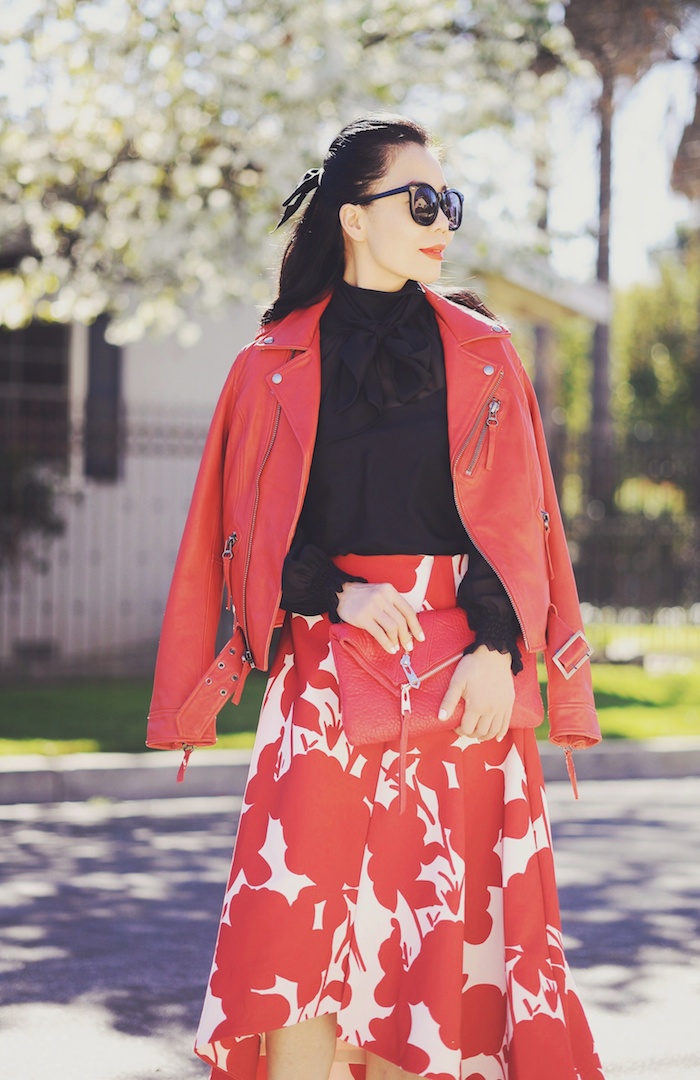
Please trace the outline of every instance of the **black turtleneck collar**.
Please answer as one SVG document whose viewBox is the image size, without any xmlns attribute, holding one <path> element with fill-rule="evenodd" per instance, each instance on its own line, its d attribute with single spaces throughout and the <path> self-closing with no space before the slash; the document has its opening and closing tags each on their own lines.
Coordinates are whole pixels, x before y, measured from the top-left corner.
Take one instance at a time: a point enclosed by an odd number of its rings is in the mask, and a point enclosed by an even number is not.
<svg viewBox="0 0 700 1080">
<path fill-rule="evenodd" d="M 420 286 L 414 281 L 409 281 L 397 293 L 359 288 L 341 280 L 321 319 L 324 397 L 330 392 L 334 416 L 335 438 L 342 438 L 373 426 L 385 409 L 413 402 L 444 385 L 441 344 L 433 312 Z"/>
</svg>

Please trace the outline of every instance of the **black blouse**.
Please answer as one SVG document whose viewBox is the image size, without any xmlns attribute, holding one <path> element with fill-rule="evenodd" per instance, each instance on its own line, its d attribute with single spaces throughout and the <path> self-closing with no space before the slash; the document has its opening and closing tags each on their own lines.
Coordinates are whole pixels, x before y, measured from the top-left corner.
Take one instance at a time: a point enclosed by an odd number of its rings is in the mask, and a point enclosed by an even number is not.
<svg viewBox="0 0 700 1080">
<path fill-rule="evenodd" d="M 458 590 L 457 599 L 478 637 L 469 652 L 481 644 L 512 654 L 514 672 L 522 667 L 516 640 L 521 629 L 500 580 L 465 532 L 454 499 L 447 430 L 445 371 L 441 339 L 433 311 L 418 284 L 409 281 L 398 294 L 362 289 L 340 282 L 321 320 L 321 399 L 318 429 L 307 492 L 294 541 L 283 568 L 283 609 L 309 615 L 325 612 L 336 622 L 338 595 L 345 581 L 356 580 L 336 568 L 329 556 L 345 554 L 469 554 L 468 570 Z"/>
</svg>

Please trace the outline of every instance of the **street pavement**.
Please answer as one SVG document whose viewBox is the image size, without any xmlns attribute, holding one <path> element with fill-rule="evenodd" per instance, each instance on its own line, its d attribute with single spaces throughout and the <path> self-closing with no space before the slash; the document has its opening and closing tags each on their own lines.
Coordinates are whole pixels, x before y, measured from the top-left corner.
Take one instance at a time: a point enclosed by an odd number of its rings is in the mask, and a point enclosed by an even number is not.
<svg viewBox="0 0 700 1080">
<path fill-rule="evenodd" d="M 190 797 L 169 798 L 0 805 L 0 1080 L 206 1080 L 208 1070 L 190 1054 L 209 966 L 240 799 L 236 797 Z M 567 783 L 553 782 L 548 787 L 568 956 L 610 1080 L 697 1080 L 700 1076 L 700 776 L 674 779 L 583 781 L 581 801 L 574 803 Z"/>
</svg>

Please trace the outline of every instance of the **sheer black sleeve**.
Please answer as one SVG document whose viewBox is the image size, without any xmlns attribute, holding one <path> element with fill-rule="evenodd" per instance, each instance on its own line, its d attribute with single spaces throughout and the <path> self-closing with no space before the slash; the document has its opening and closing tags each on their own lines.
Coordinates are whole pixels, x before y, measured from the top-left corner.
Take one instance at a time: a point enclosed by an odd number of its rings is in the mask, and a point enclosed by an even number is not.
<svg viewBox="0 0 700 1080">
<path fill-rule="evenodd" d="M 515 676 L 522 670 L 523 664 L 517 641 L 520 634 L 520 625 L 504 587 L 495 572 L 483 556 L 472 546 L 469 555 L 468 571 L 460 584 L 457 595 L 457 603 L 466 611 L 470 627 L 477 634 L 474 643 L 465 649 L 465 655 L 472 653 L 481 645 L 502 653 L 510 653 L 512 671 Z"/>
<path fill-rule="evenodd" d="M 337 611 L 339 593 L 346 582 L 365 582 L 366 579 L 353 576 L 341 571 L 320 548 L 306 542 L 297 534 L 283 565 L 281 607 L 285 610 L 304 615 L 328 614 L 331 622 L 340 622 Z"/>
</svg>

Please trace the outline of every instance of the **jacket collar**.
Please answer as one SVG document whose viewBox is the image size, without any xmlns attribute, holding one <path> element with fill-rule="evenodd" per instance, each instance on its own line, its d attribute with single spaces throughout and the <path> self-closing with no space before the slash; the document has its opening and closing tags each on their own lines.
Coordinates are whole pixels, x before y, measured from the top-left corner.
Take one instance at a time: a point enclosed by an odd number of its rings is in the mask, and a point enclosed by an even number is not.
<svg viewBox="0 0 700 1080">
<path fill-rule="evenodd" d="M 460 346 L 485 338 L 510 337 L 510 333 L 503 325 L 440 295 L 428 287 L 421 285 L 441 325 L 441 332 L 451 334 Z M 311 346 L 318 331 L 318 325 L 322 314 L 331 299 L 330 291 L 321 300 L 307 308 L 299 308 L 278 322 L 262 328 L 255 339 L 255 346 L 264 349 L 306 350 Z"/>
<path fill-rule="evenodd" d="M 330 301 L 333 292 L 329 291 L 321 300 L 309 307 L 296 309 L 283 319 L 263 327 L 255 338 L 254 344 L 261 349 L 305 350 L 310 347 L 318 333 L 318 327 L 322 313 Z"/>
<path fill-rule="evenodd" d="M 425 286 L 421 286 L 441 325 L 441 331 L 451 334 L 460 346 L 479 340 L 511 336 L 509 330 L 502 324 L 460 304 L 454 302 Z"/>
</svg>

